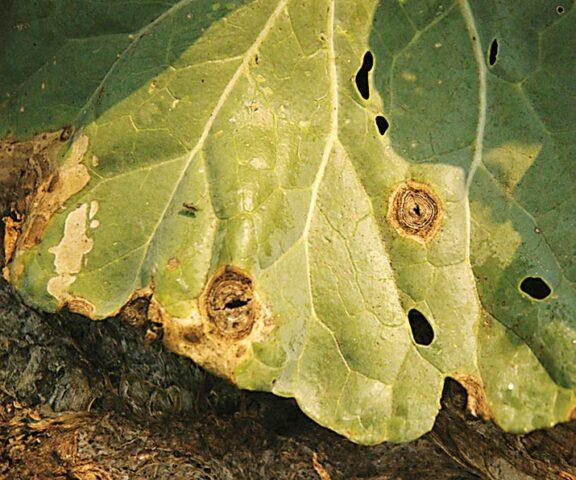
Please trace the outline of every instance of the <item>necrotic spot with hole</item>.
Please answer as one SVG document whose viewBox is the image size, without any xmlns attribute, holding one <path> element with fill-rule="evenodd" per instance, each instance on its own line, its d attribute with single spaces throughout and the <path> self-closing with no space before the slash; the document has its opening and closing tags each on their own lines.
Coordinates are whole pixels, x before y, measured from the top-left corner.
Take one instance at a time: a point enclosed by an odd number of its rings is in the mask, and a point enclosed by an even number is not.
<svg viewBox="0 0 576 480">
<path fill-rule="evenodd" d="M 241 339 L 248 335 L 252 330 L 258 308 L 257 302 L 255 301 L 253 284 L 252 280 L 247 274 L 232 266 L 227 266 L 215 274 L 209 283 L 201 303 L 208 319 L 216 328 L 217 332 L 223 336 L 232 339 Z"/>
<path fill-rule="evenodd" d="M 403 235 L 424 243 L 434 237 L 440 225 L 442 216 L 442 210 L 439 198 L 429 186 L 421 183 L 410 180 L 400 185 L 392 194 L 389 201 L 389 211 L 387 217 L 388 221 L 394 226 L 399 233 Z"/>
</svg>

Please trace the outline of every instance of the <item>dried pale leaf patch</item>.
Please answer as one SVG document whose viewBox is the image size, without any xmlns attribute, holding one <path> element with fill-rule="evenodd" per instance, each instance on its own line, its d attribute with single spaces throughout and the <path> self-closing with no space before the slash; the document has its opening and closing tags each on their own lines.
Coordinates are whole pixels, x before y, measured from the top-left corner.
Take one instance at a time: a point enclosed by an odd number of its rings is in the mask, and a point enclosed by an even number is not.
<svg viewBox="0 0 576 480">
<path fill-rule="evenodd" d="M 5 231 L 4 238 L 4 257 L 7 263 L 11 259 L 16 249 L 17 240 L 20 233 L 21 222 L 11 217 L 7 217 L 3 218 Z M 9 277 L 9 270 L 7 268 L 4 270 L 7 280 Z"/>
<path fill-rule="evenodd" d="M 32 179 L 24 184 L 23 189 L 32 187 L 27 195 L 23 192 L 22 200 L 17 204 L 13 205 L 13 209 L 21 219 L 19 226 L 7 229 L 7 238 L 5 243 L 11 250 L 5 250 L 5 255 L 7 262 L 12 256 L 15 248 L 21 251 L 29 249 L 39 242 L 50 219 L 67 200 L 84 188 L 90 179 L 86 166 L 81 163 L 88 148 L 89 141 L 87 135 L 80 135 L 71 146 L 69 153 L 61 167 L 55 168 L 55 161 L 59 148 L 55 147 L 45 148 L 42 159 L 44 162 L 42 171 L 36 171 Z M 67 138 L 63 131 L 58 138 Z M 74 216 L 76 222 L 78 212 Z"/>
<path fill-rule="evenodd" d="M 84 203 L 70 213 L 67 218 L 65 224 L 64 235 L 60 243 L 56 246 L 49 249 L 49 252 L 55 256 L 54 263 L 56 271 L 58 275 L 52 278 L 48 282 L 47 289 L 50 294 L 59 300 L 61 304 L 68 304 L 69 308 L 71 299 L 67 291 L 70 285 L 76 280 L 76 275 L 82 270 L 82 263 L 84 255 L 91 251 L 93 246 L 93 240 L 87 236 L 88 204 Z"/>
<path fill-rule="evenodd" d="M 39 187 L 28 214 L 28 218 L 22 233 L 22 248 L 29 248 L 38 243 L 49 220 L 60 207 L 73 195 L 80 191 L 88 182 L 90 178 L 86 166 L 80 163 L 88 147 L 88 137 L 82 134 L 73 144 L 70 152 L 64 164 Z"/>
<path fill-rule="evenodd" d="M 32 210 L 39 190 L 45 189 L 51 184 L 53 172 L 55 171 L 58 153 L 69 136 L 66 129 L 39 134 L 28 140 L 18 141 L 8 138 L 0 141 L 0 211 L 10 211 L 12 216 L 8 216 L 3 219 L 5 227 L 4 242 L 4 263 L 9 264 L 17 248 L 17 244 L 28 212 Z M 4 269 L 4 275 L 8 279 L 8 269 Z"/>
</svg>

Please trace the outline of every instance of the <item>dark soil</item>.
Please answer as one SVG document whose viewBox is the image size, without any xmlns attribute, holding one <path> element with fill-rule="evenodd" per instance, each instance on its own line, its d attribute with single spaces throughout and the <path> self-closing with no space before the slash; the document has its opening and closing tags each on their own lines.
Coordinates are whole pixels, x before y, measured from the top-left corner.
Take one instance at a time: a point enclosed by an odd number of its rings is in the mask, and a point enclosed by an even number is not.
<svg viewBox="0 0 576 480">
<path fill-rule="evenodd" d="M 0 479 L 196 479 L 200 480 L 251 479 L 461 479 L 576 479 L 576 423 L 521 436 L 506 434 L 492 424 L 474 418 L 465 412 L 465 391 L 454 381 L 446 384 L 441 411 L 433 431 L 417 441 L 399 445 L 387 444 L 363 448 L 314 423 L 303 415 L 293 401 L 259 393 L 239 392 L 228 384 L 203 372 L 188 360 L 165 351 L 159 342 L 145 347 L 144 328 L 127 325 L 118 318 L 96 323 L 75 315 L 41 315 L 22 305 L 7 284 L 1 283 L 0 296 Z"/>
</svg>

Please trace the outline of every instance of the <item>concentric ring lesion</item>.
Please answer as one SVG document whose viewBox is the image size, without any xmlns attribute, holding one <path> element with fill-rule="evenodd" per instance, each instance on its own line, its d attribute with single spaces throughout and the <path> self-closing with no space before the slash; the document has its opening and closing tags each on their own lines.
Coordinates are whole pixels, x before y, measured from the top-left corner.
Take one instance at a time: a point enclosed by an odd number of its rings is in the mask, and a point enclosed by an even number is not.
<svg viewBox="0 0 576 480">
<path fill-rule="evenodd" d="M 442 205 L 440 199 L 430 186 L 411 180 L 409 180 L 398 187 L 392 194 L 389 201 L 388 221 L 392 224 L 399 234 L 413 239 L 421 243 L 425 243 L 435 236 L 441 224 L 442 216 Z"/>
<path fill-rule="evenodd" d="M 228 265 L 219 270 L 211 279 L 201 300 L 201 306 L 206 318 L 215 327 L 215 331 L 222 336 L 234 340 L 242 339 L 249 335 L 253 328 L 259 309 L 259 305 L 255 297 L 253 282 L 249 275 L 236 267 Z"/>
</svg>

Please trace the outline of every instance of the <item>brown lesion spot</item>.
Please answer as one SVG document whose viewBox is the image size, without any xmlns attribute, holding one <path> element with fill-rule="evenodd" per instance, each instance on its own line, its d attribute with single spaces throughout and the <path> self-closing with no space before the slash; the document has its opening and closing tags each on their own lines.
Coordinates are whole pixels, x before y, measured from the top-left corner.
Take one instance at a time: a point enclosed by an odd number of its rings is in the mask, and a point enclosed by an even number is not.
<svg viewBox="0 0 576 480">
<path fill-rule="evenodd" d="M 197 326 L 198 327 L 192 327 L 182 335 L 185 341 L 192 345 L 197 344 L 201 342 L 204 336 L 204 333 L 201 327 Z"/>
<path fill-rule="evenodd" d="M 124 323 L 129 326 L 137 328 L 141 328 L 147 325 L 149 318 L 149 311 L 153 291 L 150 289 L 145 289 L 143 290 L 138 290 L 132 294 L 131 298 L 128 301 L 121 309 L 119 313 L 119 319 Z"/>
<path fill-rule="evenodd" d="M 17 248 L 17 244 L 23 230 L 23 225 L 28 213 L 32 209 L 37 191 L 53 173 L 56 168 L 56 158 L 63 143 L 60 139 L 62 130 L 54 132 L 40 134 L 28 140 L 21 141 L 11 138 L 0 139 L 0 213 L 9 211 L 9 215 L 3 218 L 4 226 L 4 265 L 9 264 Z M 4 276 L 9 279 L 8 269 L 4 268 Z M 51 182 L 45 185 L 46 190 L 51 188 Z"/>
<path fill-rule="evenodd" d="M 178 258 L 176 257 L 171 257 L 168 261 L 166 265 L 166 269 L 169 271 L 173 271 L 180 267 L 180 262 Z"/>
<path fill-rule="evenodd" d="M 70 127 L 59 130 L 40 134 L 30 139 L 22 141 L 10 138 L 0 139 L 0 186 L 6 193 L 0 200 L 1 210 L 10 209 L 24 214 L 29 206 L 30 200 L 42 183 L 49 179 L 45 188 L 47 189 L 54 188 L 52 175 L 57 168 L 57 157 L 60 149 L 67 140 L 62 138 L 65 131 L 71 131 Z"/>
<path fill-rule="evenodd" d="M 164 343 L 170 350 L 189 357 L 209 371 L 235 382 L 235 372 L 237 367 L 251 355 L 251 346 L 265 340 L 275 328 L 275 319 L 252 274 L 236 266 L 226 265 L 220 267 L 210 274 L 202 292 L 194 302 L 189 315 L 182 317 L 174 317 L 163 310 Z"/>
<path fill-rule="evenodd" d="M 166 316 L 158 301 L 154 298 L 152 286 L 147 288 L 135 291 L 129 300 L 121 309 L 118 316 L 122 322 L 129 326 L 140 329 L 145 329 L 143 339 L 144 346 L 148 347 L 155 342 L 163 339 L 163 327 Z"/>
<path fill-rule="evenodd" d="M 457 374 L 452 377 L 464 387 L 467 393 L 467 410 L 473 415 L 486 421 L 494 417 L 493 416 L 487 401 L 483 384 L 481 378 L 471 375 Z"/>
<path fill-rule="evenodd" d="M 430 186 L 413 180 L 409 180 L 398 187 L 391 195 L 389 201 L 389 209 L 387 219 L 401 235 L 411 238 L 421 243 L 426 243 L 435 236 L 441 224 L 443 213 L 443 208 L 440 199 Z"/>
<path fill-rule="evenodd" d="M 253 281 L 249 275 L 236 267 L 228 265 L 219 270 L 213 275 L 200 299 L 200 308 L 205 318 L 214 326 L 217 333 L 225 338 L 234 339 L 241 339 L 249 335 L 252 329 L 259 310 L 259 305 L 255 295 Z"/>
<path fill-rule="evenodd" d="M 75 297 L 71 296 L 70 298 L 66 299 L 64 306 L 68 311 L 85 316 L 89 318 L 93 317 L 95 310 L 95 306 L 86 300 L 80 297 Z"/>
</svg>

